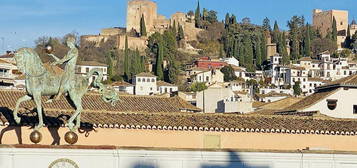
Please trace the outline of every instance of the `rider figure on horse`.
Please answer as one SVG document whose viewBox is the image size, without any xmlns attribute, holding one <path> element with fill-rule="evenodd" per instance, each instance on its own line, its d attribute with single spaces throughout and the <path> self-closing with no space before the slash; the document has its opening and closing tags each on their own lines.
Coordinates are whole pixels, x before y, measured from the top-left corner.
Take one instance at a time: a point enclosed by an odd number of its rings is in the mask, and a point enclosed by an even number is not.
<svg viewBox="0 0 357 168">
<path fill-rule="evenodd" d="M 61 95 L 64 93 L 66 88 L 64 88 L 66 82 L 70 82 L 75 80 L 75 68 L 78 56 L 78 50 L 75 45 L 75 43 L 76 39 L 74 37 L 70 36 L 69 36 L 66 41 L 67 46 L 70 48 L 70 49 L 66 55 L 61 59 L 52 54 L 47 54 L 52 57 L 56 60 L 56 61 L 50 65 L 61 65 L 66 63 L 64 71 L 64 73 L 61 78 L 59 89 L 58 93 L 54 99 L 57 100 L 59 100 Z"/>
</svg>

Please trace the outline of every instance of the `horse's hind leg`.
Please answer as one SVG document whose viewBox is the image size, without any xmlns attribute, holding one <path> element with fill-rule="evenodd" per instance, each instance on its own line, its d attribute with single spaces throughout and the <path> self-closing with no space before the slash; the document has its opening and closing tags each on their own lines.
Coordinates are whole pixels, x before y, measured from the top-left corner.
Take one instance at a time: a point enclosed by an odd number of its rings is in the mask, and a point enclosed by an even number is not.
<svg viewBox="0 0 357 168">
<path fill-rule="evenodd" d="M 21 120 L 21 118 L 17 116 L 17 115 L 19 108 L 19 107 L 21 103 L 32 99 L 33 98 L 28 95 L 26 95 L 22 97 L 17 100 L 15 110 L 14 108 L 13 114 L 14 120 L 15 120 L 17 124 L 19 124 Z"/>
<path fill-rule="evenodd" d="M 43 120 L 42 105 L 41 98 L 41 94 L 34 94 L 33 97 L 37 108 L 37 112 L 39 121 L 38 125 L 35 126 L 35 130 L 38 130 L 44 126 Z"/>
<path fill-rule="evenodd" d="M 68 127 L 71 131 L 75 131 L 76 128 L 79 128 L 80 124 L 80 115 L 83 109 L 81 103 L 82 103 L 81 98 L 82 96 L 75 94 L 77 93 L 69 92 L 70 97 L 76 107 L 76 111 L 75 112 L 68 121 L 67 125 Z M 76 125 L 72 122 L 76 119 Z"/>
</svg>

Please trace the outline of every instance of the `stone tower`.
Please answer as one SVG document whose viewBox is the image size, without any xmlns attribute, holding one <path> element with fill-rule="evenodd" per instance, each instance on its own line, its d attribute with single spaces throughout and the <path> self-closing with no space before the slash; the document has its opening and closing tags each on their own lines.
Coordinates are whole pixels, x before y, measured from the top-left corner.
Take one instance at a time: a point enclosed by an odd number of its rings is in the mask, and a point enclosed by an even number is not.
<svg viewBox="0 0 357 168">
<path fill-rule="evenodd" d="M 128 2 L 127 13 L 127 24 L 126 29 L 127 27 L 127 32 L 129 32 L 133 29 L 137 31 L 138 33 L 140 30 L 140 20 L 143 14 L 144 16 L 147 31 L 149 32 L 153 31 L 154 27 L 154 23 L 157 18 L 157 5 L 155 2 L 148 0 L 131 0 Z"/>
<path fill-rule="evenodd" d="M 313 26 L 319 30 L 321 34 L 324 38 L 327 34 L 327 33 L 332 31 L 333 18 L 337 19 L 336 20 L 336 25 L 338 34 L 337 39 L 338 46 L 340 49 L 345 40 L 347 35 L 348 21 L 348 11 L 340 10 L 335 10 L 323 11 L 319 9 L 314 9 L 313 12 Z"/>
</svg>

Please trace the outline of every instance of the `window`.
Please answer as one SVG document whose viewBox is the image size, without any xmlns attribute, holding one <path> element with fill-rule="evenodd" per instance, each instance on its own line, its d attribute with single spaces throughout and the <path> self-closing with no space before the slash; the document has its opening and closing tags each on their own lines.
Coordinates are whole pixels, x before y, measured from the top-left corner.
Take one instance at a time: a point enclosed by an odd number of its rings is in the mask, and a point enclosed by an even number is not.
<svg viewBox="0 0 357 168">
<path fill-rule="evenodd" d="M 208 82 L 209 81 L 209 77 L 207 75 L 206 77 L 206 81 Z"/>
<path fill-rule="evenodd" d="M 170 93 L 174 91 L 172 90 L 174 89 L 170 88 Z"/>
<path fill-rule="evenodd" d="M 141 78 L 137 78 L 139 83 L 140 81 L 141 83 Z"/>
<path fill-rule="evenodd" d="M 357 114 L 357 105 L 353 105 L 353 114 Z"/>
<path fill-rule="evenodd" d="M 312 87 L 312 83 L 308 84 L 311 86 L 309 87 Z"/>
<path fill-rule="evenodd" d="M 77 67 L 77 72 L 80 73 L 81 73 L 81 67 Z"/>
<path fill-rule="evenodd" d="M 145 78 L 144 79 L 143 77 L 142 82 L 145 82 Z"/>
<path fill-rule="evenodd" d="M 151 81 L 151 82 L 155 82 L 155 81 L 154 77 Z"/>
<path fill-rule="evenodd" d="M 150 82 L 150 78 L 147 78 L 147 82 Z"/>
<path fill-rule="evenodd" d="M 337 105 L 337 100 L 335 99 L 327 99 L 327 105 L 328 109 L 332 110 L 336 109 Z"/>
<path fill-rule="evenodd" d="M 87 72 L 89 72 L 89 68 L 87 66 L 86 71 Z"/>
<path fill-rule="evenodd" d="M 150 91 L 154 90 L 152 89 L 154 88 L 150 87 Z"/>
</svg>

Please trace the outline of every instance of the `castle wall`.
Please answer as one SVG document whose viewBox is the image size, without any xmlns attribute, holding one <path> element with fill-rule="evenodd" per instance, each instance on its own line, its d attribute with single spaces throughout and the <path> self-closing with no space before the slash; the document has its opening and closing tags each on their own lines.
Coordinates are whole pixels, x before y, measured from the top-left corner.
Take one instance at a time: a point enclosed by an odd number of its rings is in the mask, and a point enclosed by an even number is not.
<svg viewBox="0 0 357 168">
<path fill-rule="evenodd" d="M 156 3 L 148 0 L 132 0 L 128 2 L 127 13 L 127 32 L 129 32 L 133 29 L 137 30 L 137 32 L 140 32 L 140 20 L 143 14 L 145 20 L 146 28 L 148 32 L 153 31 L 154 26 L 154 22 L 157 18 L 157 7 Z"/>
<path fill-rule="evenodd" d="M 122 34 L 125 34 L 126 33 L 126 29 L 124 28 L 104 28 L 103 30 L 102 28 L 100 35 L 111 36 Z"/>
</svg>

